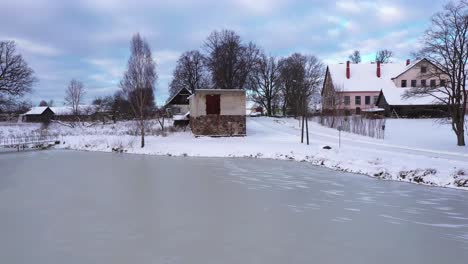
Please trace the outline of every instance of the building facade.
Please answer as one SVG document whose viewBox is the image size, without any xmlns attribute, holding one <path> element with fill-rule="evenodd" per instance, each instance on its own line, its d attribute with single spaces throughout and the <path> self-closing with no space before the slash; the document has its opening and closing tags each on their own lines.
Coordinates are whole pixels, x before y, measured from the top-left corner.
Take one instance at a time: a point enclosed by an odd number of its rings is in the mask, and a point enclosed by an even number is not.
<svg viewBox="0 0 468 264">
<path fill-rule="evenodd" d="M 433 64 L 426 59 L 422 59 L 412 63 L 408 60 L 404 63 L 385 63 L 351 64 L 349 61 L 345 64 L 334 64 L 327 67 L 325 79 L 322 91 L 322 95 L 323 111 L 343 114 L 360 114 L 363 112 L 384 112 L 388 116 L 391 112 L 402 111 L 401 115 L 405 116 L 409 109 L 424 109 L 426 114 L 432 109 L 434 113 L 440 113 L 443 109 L 437 103 L 434 97 L 430 96 L 418 97 L 410 97 L 404 96 L 410 88 L 425 87 L 445 87 L 448 78 Z M 415 117 L 418 113 L 414 113 L 410 116 Z M 399 107 L 391 107 L 393 105 Z"/>
<path fill-rule="evenodd" d="M 221 89 L 204 89 L 202 90 L 196 90 L 194 94 L 190 98 L 190 124 L 193 134 L 197 136 L 246 136 L 246 118 L 245 114 L 246 98 L 245 90 Z"/>
</svg>

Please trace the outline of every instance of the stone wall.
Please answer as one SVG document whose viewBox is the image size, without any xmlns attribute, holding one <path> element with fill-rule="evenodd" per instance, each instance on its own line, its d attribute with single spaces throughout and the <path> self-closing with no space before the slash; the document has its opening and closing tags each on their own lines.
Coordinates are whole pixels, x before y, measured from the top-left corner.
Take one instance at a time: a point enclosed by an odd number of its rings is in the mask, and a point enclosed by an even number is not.
<svg viewBox="0 0 468 264">
<path fill-rule="evenodd" d="M 206 115 L 202 116 L 196 117 L 191 117 L 190 121 L 192 132 L 196 136 L 200 135 L 213 136 L 233 136 L 246 135 L 246 117 L 238 115 Z"/>
</svg>

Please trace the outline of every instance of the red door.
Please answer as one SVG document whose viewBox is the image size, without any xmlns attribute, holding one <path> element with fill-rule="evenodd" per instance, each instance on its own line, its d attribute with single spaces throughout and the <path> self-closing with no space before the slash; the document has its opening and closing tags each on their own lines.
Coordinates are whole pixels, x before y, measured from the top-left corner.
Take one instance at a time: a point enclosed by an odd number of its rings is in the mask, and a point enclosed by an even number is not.
<svg viewBox="0 0 468 264">
<path fill-rule="evenodd" d="M 218 94 L 216 95 L 206 95 L 206 114 L 209 115 L 220 115 L 220 95 Z"/>
</svg>

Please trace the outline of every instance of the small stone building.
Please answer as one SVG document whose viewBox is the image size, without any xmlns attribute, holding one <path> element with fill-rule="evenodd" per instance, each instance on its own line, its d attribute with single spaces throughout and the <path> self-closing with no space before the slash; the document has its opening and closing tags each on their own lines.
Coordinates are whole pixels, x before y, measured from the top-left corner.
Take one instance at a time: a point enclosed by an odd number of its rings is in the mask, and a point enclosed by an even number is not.
<svg viewBox="0 0 468 264">
<path fill-rule="evenodd" d="M 246 95 L 244 90 L 225 89 L 202 89 L 196 91 L 190 98 L 190 124 L 193 134 L 197 136 L 246 136 L 246 118 L 245 114 L 246 100 Z"/>
</svg>

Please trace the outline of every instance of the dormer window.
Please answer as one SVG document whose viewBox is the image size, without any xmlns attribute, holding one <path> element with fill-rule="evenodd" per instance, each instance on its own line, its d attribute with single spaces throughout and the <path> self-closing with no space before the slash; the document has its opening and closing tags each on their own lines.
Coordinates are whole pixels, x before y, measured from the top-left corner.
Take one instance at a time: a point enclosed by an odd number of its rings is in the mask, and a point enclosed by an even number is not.
<svg viewBox="0 0 468 264">
<path fill-rule="evenodd" d="M 425 66 L 421 66 L 421 73 L 426 73 L 427 71 L 427 67 Z"/>
<path fill-rule="evenodd" d="M 407 87 L 407 80 L 401 80 L 401 87 Z"/>
</svg>

